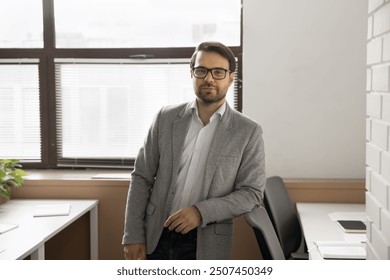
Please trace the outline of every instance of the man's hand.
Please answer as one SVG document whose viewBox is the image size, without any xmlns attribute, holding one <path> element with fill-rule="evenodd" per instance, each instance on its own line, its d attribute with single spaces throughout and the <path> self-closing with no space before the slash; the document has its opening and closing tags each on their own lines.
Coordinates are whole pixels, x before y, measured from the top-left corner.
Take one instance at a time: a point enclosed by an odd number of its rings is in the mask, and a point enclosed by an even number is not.
<svg viewBox="0 0 390 280">
<path fill-rule="evenodd" d="M 174 230 L 179 233 L 185 234 L 197 227 L 201 224 L 202 217 L 198 209 L 194 206 L 190 206 L 182 209 L 176 212 L 169 217 L 164 224 L 164 227 L 168 227 L 170 231 L 171 230 Z"/>
<path fill-rule="evenodd" d="M 124 256 L 126 260 L 144 260 L 146 257 L 146 247 L 144 243 L 139 243 L 141 244 L 130 244 L 124 245 Z"/>
</svg>

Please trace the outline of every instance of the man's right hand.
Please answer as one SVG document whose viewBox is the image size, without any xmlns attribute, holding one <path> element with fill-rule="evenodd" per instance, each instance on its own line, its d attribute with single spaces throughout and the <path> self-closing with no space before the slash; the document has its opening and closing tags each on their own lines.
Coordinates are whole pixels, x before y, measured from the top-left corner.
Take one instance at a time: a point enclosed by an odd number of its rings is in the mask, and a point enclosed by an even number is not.
<svg viewBox="0 0 390 280">
<path fill-rule="evenodd" d="M 124 255 L 125 259 L 130 260 L 144 260 L 146 257 L 146 247 L 144 243 L 139 243 L 141 244 L 130 244 L 124 245 Z"/>
</svg>

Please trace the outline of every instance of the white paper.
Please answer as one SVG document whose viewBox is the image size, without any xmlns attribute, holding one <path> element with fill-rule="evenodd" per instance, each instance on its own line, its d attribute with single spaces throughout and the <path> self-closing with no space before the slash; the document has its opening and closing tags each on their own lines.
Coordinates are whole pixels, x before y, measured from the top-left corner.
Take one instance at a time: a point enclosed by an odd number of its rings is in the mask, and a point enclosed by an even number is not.
<svg viewBox="0 0 390 280">
<path fill-rule="evenodd" d="M 4 233 L 8 231 L 18 227 L 18 225 L 16 224 L 6 224 L 0 223 L 0 234 Z"/>
<path fill-rule="evenodd" d="M 69 204 L 41 204 L 35 206 L 33 217 L 37 217 L 56 216 L 64 216 L 69 215 L 71 205 Z"/>
<path fill-rule="evenodd" d="M 366 251 L 364 247 L 360 246 L 318 246 L 318 249 L 320 253 L 324 259 L 365 259 L 366 257 Z"/>
<path fill-rule="evenodd" d="M 336 241 L 335 241 L 318 241 L 314 242 L 318 248 L 318 250 L 324 259 L 366 259 L 366 254 L 365 243 L 361 242 Z"/>
</svg>

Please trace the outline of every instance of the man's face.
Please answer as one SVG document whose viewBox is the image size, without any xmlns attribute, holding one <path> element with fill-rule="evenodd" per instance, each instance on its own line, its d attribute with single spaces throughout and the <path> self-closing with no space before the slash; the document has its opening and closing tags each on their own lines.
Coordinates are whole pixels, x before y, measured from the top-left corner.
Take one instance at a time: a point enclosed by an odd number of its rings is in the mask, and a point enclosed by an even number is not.
<svg viewBox="0 0 390 280">
<path fill-rule="evenodd" d="M 198 100 L 201 102 L 209 104 L 218 103 L 222 104 L 225 100 L 227 91 L 229 87 L 232 83 L 234 79 L 234 73 L 227 72 L 225 78 L 220 80 L 214 78 L 209 70 L 206 77 L 201 79 L 200 78 L 196 78 L 192 75 L 194 90 Z M 204 67 L 210 69 L 214 68 L 229 69 L 229 61 L 225 58 L 217 53 L 211 52 L 200 51 L 197 55 L 195 62 L 194 67 Z"/>
</svg>

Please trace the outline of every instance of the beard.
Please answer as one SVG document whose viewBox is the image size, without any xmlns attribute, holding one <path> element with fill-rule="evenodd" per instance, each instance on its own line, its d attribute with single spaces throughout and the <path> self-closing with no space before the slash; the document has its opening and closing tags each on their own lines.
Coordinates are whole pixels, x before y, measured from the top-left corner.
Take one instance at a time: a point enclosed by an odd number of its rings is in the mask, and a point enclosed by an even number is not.
<svg viewBox="0 0 390 280">
<path fill-rule="evenodd" d="M 226 95 L 226 93 L 220 92 L 219 88 L 216 86 L 203 85 L 195 93 L 198 98 L 199 99 L 204 103 L 208 104 L 212 104 L 217 103 L 224 99 Z"/>
</svg>

